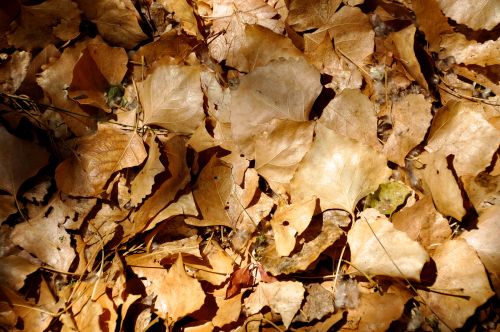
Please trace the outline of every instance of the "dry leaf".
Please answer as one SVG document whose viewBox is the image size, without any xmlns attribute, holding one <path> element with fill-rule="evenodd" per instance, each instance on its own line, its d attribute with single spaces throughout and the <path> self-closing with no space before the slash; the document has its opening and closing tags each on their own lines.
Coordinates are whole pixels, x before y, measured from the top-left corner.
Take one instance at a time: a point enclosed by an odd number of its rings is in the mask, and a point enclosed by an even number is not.
<svg viewBox="0 0 500 332">
<path fill-rule="evenodd" d="M 28 260 L 19 255 L 8 255 L 10 256 L 0 257 L 0 281 L 2 285 L 7 286 L 13 289 L 18 290 L 23 287 L 26 277 L 37 270 L 39 266 Z"/>
<path fill-rule="evenodd" d="M 153 269 L 145 267 L 132 267 L 132 270 L 141 277 L 145 277 L 149 285 L 145 284 L 149 295 L 157 296 L 154 306 L 157 314 L 162 318 L 177 321 L 181 318 L 199 309 L 203 304 L 205 300 L 205 293 L 197 280 L 190 277 L 186 273 L 180 253 L 175 263 L 168 271 L 161 269 Z"/>
<path fill-rule="evenodd" d="M 365 201 L 365 208 L 369 207 L 377 209 L 381 213 L 385 215 L 391 215 L 400 207 L 407 201 L 412 194 L 411 188 L 407 186 L 400 182 L 394 181 L 381 184 L 377 190 L 373 193 L 368 196 Z"/>
<path fill-rule="evenodd" d="M 299 202 L 289 205 L 279 205 L 270 222 L 273 230 L 277 253 L 281 256 L 288 256 L 294 248 L 296 243 L 296 237 L 302 233 L 306 229 L 310 222 L 316 206 L 316 198 L 314 198 L 303 202 Z"/>
<path fill-rule="evenodd" d="M 453 28 L 449 25 L 448 20 L 441 11 L 437 0 L 412 0 L 412 8 L 415 13 L 419 28 L 419 29 L 425 33 L 425 37 L 429 44 L 429 50 L 435 52 L 439 52 L 440 50 L 441 35 L 448 33 L 453 32 Z"/>
<path fill-rule="evenodd" d="M 190 134 L 203 123 L 204 114 L 203 111 L 203 95 L 200 83 L 200 67 L 196 66 L 189 66 L 168 65 L 159 67 L 142 82 L 137 84 L 141 103 L 144 111 L 143 123 L 147 125 L 157 125 L 174 132 Z"/>
<path fill-rule="evenodd" d="M 462 327 L 466 320 L 475 312 L 477 308 L 488 300 L 494 293 L 491 289 L 483 265 L 472 248 L 462 239 L 458 239 L 448 241 L 436 249 L 435 253 L 432 257 L 435 262 L 437 269 L 437 278 L 431 288 L 440 292 L 429 292 L 419 291 L 419 294 L 424 297 L 428 306 L 432 309 L 433 313 L 439 317 L 447 325 L 445 326 L 440 322 L 439 327 L 445 331 Z M 450 296 L 442 293 L 450 293 L 458 296 Z M 459 296 L 465 296 L 468 298 L 459 297 Z"/>
<path fill-rule="evenodd" d="M 479 173 L 476 177 L 470 176 L 462 176 L 461 180 L 468 197 L 477 212 L 481 215 L 486 210 L 500 203 L 500 175 L 492 176 L 486 173 Z"/>
<path fill-rule="evenodd" d="M 405 158 L 407 154 L 423 140 L 432 119 L 431 109 L 432 103 L 428 101 L 420 93 L 419 95 L 411 94 L 393 104 L 391 118 L 392 116 L 393 130 L 384 146 L 384 151 L 390 161 L 394 162 L 403 167 L 405 166 Z"/>
<path fill-rule="evenodd" d="M 499 65 L 500 61 L 498 57 L 500 50 L 500 38 L 495 40 L 489 40 L 483 43 L 472 40 L 468 40 L 465 35 L 457 33 L 443 35 L 442 37 L 440 45 L 444 50 L 440 55 L 441 58 L 445 58 L 451 56 L 455 59 L 456 63 L 471 65 L 488 66 L 495 65 Z"/>
<path fill-rule="evenodd" d="M 218 308 L 215 316 L 213 317 L 212 322 L 215 327 L 222 327 L 227 324 L 237 321 L 240 315 L 242 306 L 241 303 L 243 293 L 238 294 L 233 297 L 226 297 L 226 288 L 224 288 L 215 291 L 214 294 L 215 299 Z M 227 289 L 230 287 L 228 285 Z"/>
<path fill-rule="evenodd" d="M 216 241 L 212 240 L 206 244 L 203 250 L 203 255 L 207 258 L 211 268 L 206 268 L 200 269 L 195 273 L 195 277 L 199 280 L 203 280 L 207 281 L 213 285 L 218 286 L 228 279 L 229 275 L 233 272 L 233 267 L 234 263 L 232 258 L 228 255 Z M 197 267 L 190 263 L 190 266 Z"/>
<path fill-rule="evenodd" d="M 498 14 L 500 10 L 500 4 L 495 0 L 481 0 L 480 2 L 468 1 L 461 1 L 459 2 L 451 0 L 437 0 L 444 14 L 455 21 L 460 24 L 464 24 L 475 30 L 485 29 L 490 30 L 500 23 L 500 17 Z"/>
<path fill-rule="evenodd" d="M 289 12 L 286 20 L 288 25 L 297 31 L 302 31 L 320 28 L 327 26 L 333 22 L 334 14 L 341 2 L 341 0 L 291 0 L 288 6 Z"/>
<path fill-rule="evenodd" d="M 366 209 L 361 213 L 349 232 L 347 238 L 351 253 L 351 262 L 356 269 L 370 275 L 380 275 L 389 276 L 397 278 L 406 278 L 420 281 L 420 273 L 425 263 L 429 260 L 429 256 L 423 247 L 418 243 L 410 239 L 406 233 L 396 230 L 386 217 L 374 209 Z"/>
<path fill-rule="evenodd" d="M 199 213 L 193 196 L 192 192 L 183 195 L 178 198 L 177 201 L 171 203 L 157 214 L 150 222 L 146 230 L 150 230 L 160 223 L 169 219 L 175 216 L 180 216 L 178 215 L 187 216 L 198 216 Z"/>
<path fill-rule="evenodd" d="M 303 299 L 305 290 L 301 282 L 285 281 L 281 282 L 268 283 L 260 283 L 249 297 L 245 299 L 244 304 L 249 314 L 257 314 L 264 306 L 269 306 L 273 312 L 280 314 L 284 325 L 288 328 L 293 318 L 299 309 Z"/>
<path fill-rule="evenodd" d="M 333 294 L 317 283 L 306 286 L 307 294 L 305 302 L 296 319 L 296 320 L 304 322 L 311 322 L 315 320 L 320 320 L 325 316 L 331 313 L 335 312 L 334 298 Z"/>
<path fill-rule="evenodd" d="M 174 13 L 174 17 L 181 25 L 184 31 L 185 31 L 190 35 L 195 36 L 201 39 L 202 35 L 198 29 L 198 25 L 196 17 L 194 14 L 194 10 L 190 3 L 185 0 L 162 0 L 158 2 L 170 10 L 169 11 Z"/>
<path fill-rule="evenodd" d="M 367 145 L 369 145 L 376 149 L 380 149 L 381 146 L 377 137 L 377 119 L 375 107 L 368 97 L 356 89 L 344 89 L 341 93 L 337 95 L 324 109 L 319 122 L 336 133 L 356 140 Z"/>
<path fill-rule="evenodd" d="M 12 31 L 8 36 L 9 44 L 15 47 L 30 50 L 38 48 L 43 48 L 49 44 L 55 42 L 59 39 L 64 41 L 68 41 L 75 38 L 79 35 L 80 16 L 80 12 L 77 5 L 72 0 L 48 0 L 33 6 L 21 6 L 21 11 L 15 22 L 12 26 Z"/>
<path fill-rule="evenodd" d="M 135 133 L 121 130 L 110 124 L 100 124 L 96 133 L 88 136 L 83 137 L 78 140 L 78 147 L 72 157 L 59 164 L 56 170 L 56 179 L 58 187 L 67 194 L 77 196 L 94 196 L 101 193 L 105 184 L 113 173 L 122 169 L 139 165 L 143 162 L 147 155 L 141 138 Z"/>
<path fill-rule="evenodd" d="M 0 195 L 0 225 L 1 225 L 3 221 L 9 217 L 12 214 L 18 211 L 17 206 L 16 208 L 14 197 L 10 195 Z"/>
<path fill-rule="evenodd" d="M 477 228 L 466 232 L 461 235 L 461 238 L 464 238 L 471 247 L 474 248 L 490 275 L 491 280 L 497 294 L 497 296 L 500 292 L 500 244 L 498 240 L 498 236 L 500 229 L 500 208 L 497 206 L 493 206 L 483 212 L 479 218 Z"/>
<path fill-rule="evenodd" d="M 33 176 L 44 166 L 48 163 L 49 157 L 48 153 L 42 148 L 34 143 L 22 140 L 10 134 L 4 127 L 0 127 L 0 140 L 2 143 L 0 146 L 0 154 L 2 158 L 0 165 L 0 189 L 6 191 L 13 196 L 16 196 L 19 188 L 24 181 Z"/>
<path fill-rule="evenodd" d="M 78 4 L 79 8 L 83 11 L 86 17 L 96 24 L 100 34 L 111 44 L 129 49 L 133 48 L 141 41 L 147 38 L 139 24 L 139 14 L 130 0 L 105 0 L 97 2 L 90 0 L 75 0 Z"/>
<path fill-rule="evenodd" d="M 274 119 L 289 120 L 298 122 L 307 121 L 312 106 L 321 89 L 320 76 L 318 72 L 304 60 L 282 59 L 270 63 L 263 67 L 259 67 L 247 75 L 241 78 L 239 88 L 231 94 L 231 129 L 233 138 L 248 159 L 255 159 L 255 138 L 265 131 L 272 132 L 269 122 Z M 296 80 L 299 76 L 302 80 Z"/>
<path fill-rule="evenodd" d="M 24 51 L 16 51 L 8 57 L 8 61 L 4 61 L 0 63 L 0 92 L 12 94 L 16 92 L 23 82 L 27 74 L 31 58 L 31 53 Z"/>
<path fill-rule="evenodd" d="M 378 186 L 388 178 L 391 172 L 387 166 L 385 157 L 369 147 L 338 134 L 319 123 L 316 128 L 316 137 L 310 149 L 301 162 L 291 182 L 291 193 L 292 201 L 295 202 L 316 196 L 320 199 L 320 204 L 322 211 L 334 208 L 340 208 L 352 213 L 357 202 L 366 195 L 376 190 Z"/>
</svg>

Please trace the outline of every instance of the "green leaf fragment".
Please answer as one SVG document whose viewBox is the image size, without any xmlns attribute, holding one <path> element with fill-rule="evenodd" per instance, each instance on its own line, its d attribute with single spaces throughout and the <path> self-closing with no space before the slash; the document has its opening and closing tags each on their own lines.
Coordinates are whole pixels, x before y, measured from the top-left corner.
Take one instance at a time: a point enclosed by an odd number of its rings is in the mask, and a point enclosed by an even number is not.
<svg viewBox="0 0 500 332">
<path fill-rule="evenodd" d="M 405 185 L 399 182 L 388 182 L 380 185 L 378 189 L 373 193 L 367 196 L 365 208 L 375 208 L 381 213 L 386 215 L 390 215 L 397 210 L 398 207 L 402 205 L 411 194 L 411 189 Z"/>
</svg>

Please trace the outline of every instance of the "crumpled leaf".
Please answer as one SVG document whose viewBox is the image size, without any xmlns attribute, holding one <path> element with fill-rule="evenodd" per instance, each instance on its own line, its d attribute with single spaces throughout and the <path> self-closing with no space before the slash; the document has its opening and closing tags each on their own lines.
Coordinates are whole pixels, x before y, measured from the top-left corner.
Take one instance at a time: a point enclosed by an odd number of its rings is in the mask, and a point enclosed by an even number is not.
<svg viewBox="0 0 500 332">
<path fill-rule="evenodd" d="M 380 213 L 387 215 L 391 215 L 396 209 L 402 205 L 411 194 L 411 188 L 399 182 L 394 181 L 390 182 L 381 184 L 375 193 L 368 195 L 365 204 L 366 207 L 373 208 L 377 209 Z"/>
<path fill-rule="evenodd" d="M 380 275 L 389 276 L 397 278 L 406 278 L 420 281 L 420 274 L 424 265 L 430 258 L 426 251 L 419 243 L 412 240 L 403 232 L 396 230 L 386 217 L 374 209 L 367 209 L 360 213 L 358 218 L 347 235 L 347 239 L 351 253 L 351 262 L 356 269 L 370 275 Z"/>
<path fill-rule="evenodd" d="M 233 138 L 247 159 L 255 159 L 255 140 L 263 131 L 272 132 L 272 127 L 269 123 L 272 119 L 291 120 L 298 122 L 306 121 L 314 101 L 321 91 L 320 76 L 318 72 L 303 59 L 298 60 L 292 59 L 282 59 L 272 62 L 265 66 L 257 68 L 247 75 L 241 78 L 239 88 L 231 94 L 231 129 Z M 302 80 L 296 80 L 299 76 Z"/>
<path fill-rule="evenodd" d="M 8 57 L 8 61 L 2 61 L 0 65 L 0 92 L 12 94 L 16 92 L 23 82 L 27 74 L 31 58 L 31 53 L 24 51 L 16 51 Z"/>
<path fill-rule="evenodd" d="M 80 16 L 80 12 L 77 5 L 72 0 L 48 0 L 33 6 L 21 6 L 21 12 L 12 28 L 12 32 L 8 36 L 9 44 L 20 49 L 31 50 L 37 48 L 43 48 L 49 44 L 54 42 L 58 39 L 66 41 L 76 38 L 79 34 Z"/>
<path fill-rule="evenodd" d="M 264 248 L 258 248 L 257 250 L 261 256 L 260 260 L 265 270 L 276 276 L 280 274 L 289 274 L 294 272 L 306 270 L 309 266 L 312 263 L 318 258 L 320 254 L 338 240 L 344 232 L 339 228 L 338 224 L 350 219 L 344 215 L 338 215 L 334 218 L 329 218 L 323 221 L 320 232 L 315 238 L 310 241 L 305 243 L 300 251 L 289 257 L 280 257 L 277 253 L 274 241 L 270 241 Z"/>
<path fill-rule="evenodd" d="M 184 267 L 182 256 L 181 257 L 180 253 L 175 263 L 168 271 L 161 269 L 153 269 L 145 267 L 132 267 L 132 270 L 141 277 L 144 277 L 151 283 L 146 287 L 148 294 L 157 296 L 154 306 L 157 314 L 162 318 L 177 321 L 181 318 L 197 310 L 203 305 L 206 295 L 198 281 L 187 274 Z"/>
<path fill-rule="evenodd" d="M 190 134 L 201 125 L 204 118 L 203 105 L 203 95 L 200 83 L 200 67 L 193 66 L 166 65 L 157 68 L 143 81 L 137 84 L 140 99 L 144 112 L 143 122 L 147 125 L 157 125 L 174 132 Z"/>
<path fill-rule="evenodd" d="M 475 30 L 485 29 L 490 30 L 500 23 L 500 17 L 498 14 L 500 10 L 500 4 L 495 0 L 484 0 L 479 3 L 470 1 L 461 1 L 459 2 L 451 0 L 437 0 L 441 9 L 445 14 L 447 16 L 460 24 L 464 24 Z"/>
<path fill-rule="evenodd" d="M 476 175 L 485 169 L 491 163 L 492 157 L 500 144 L 500 130 L 496 128 L 484 117 L 482 108 L 477 104 L 470 102 L 458 102 L 450 101 L 435 117 L 432 125 L 429 140 L 425 150 L 432 152 L 440 152 L 445 155 L 454 155 L 453 165 L 459 177 L 467 174 Z"/>
<path fill-rule="evenodd" d="M 247 298 L 245 299 L 244 304 L 249 314 L 257 314 L 264 306 L 269 306 L 273 312 L 280 314 L 284 325 L 287 329 L 289 327 L 293 318 L 299 309 L 303 299 L 305 290 L 301 282 L 285 281 L 281 282 L 277 281 L 272 283 L 259 283 L 252 294 Z"/>
<path fill-rule="evenodd" d="M 319 284 L 316 283 L 306 286 L 307 294 L 304 305 L 303 306 L 296 318 L 296 320 L 304 322 L 311 322 L 314 320 L 320 320 L 325 316 L 331 313 L 335 312 L 335 306 L 334 295 Z"/>
<path fill-rule="evenodd" d="M 432 119 L 431 109 L 432 105 L 431 102 L 426 100 L 422 94 L 411 94 L 403 97 L 403 99 L 397 101 L 393 104 L 391 118 L 392 116 L 393 129 L 384 146 L 384 151 L 388 159 L 403 167 L 405 166 L 405 158 L 408 153 L 423 140 Z"/>
<path fill-rule="evenodd" d="M 131 190 L 131 200 L 130 202 L 132 206 L 137 206 L 146 196 L 150 194 L 154 183 L 154 177 L 166 169 L 160 160 L 160 150 L 158 144 L 155 140 L 155 135 L 150 135 L 146 141 L 149 147 L 147 160 L 144 166 L 131 183 L 130 192 Z"/>
<path fill-rule="evenodd" d="M 209 45 L 210 55 L 219 62 L 227 58 L 229 61 L 233 61 L 230 57 L 239 57 L 234 51 L 240 49 L 245 32 L 245 25 L 257 24 L 268 28 L 277 33 L 281 33 L 284 27 L 281 21 L 272 18 L 279 14 L 275 9 L 262 0 L 215 0 L 213 3 L 213 11 L 210 17 L 213 23 L 212 28 L 212 33 L 217 36 L 211 40 Z"/>
<path fill-rule="evenodd" d="M 306 229 L 310 222 L 316 206 L 316 197 L 303 202 L 299 202 L 289 205 L 279 205 L 270 222 L 273 230 L 277 253 L 281 256 L 288 256 L 294 248 L 296 243 L 296 236 L 300 235 Z"/>
<path fill-rule="evenodd" d="M 291 0 L 288 6 L 289 12 L 286 21 L 290 27 L 297 31 L 302 31 L 325 27 L 332 23 L 335 12 L 341 3 L 341 0 Z"/>
<path fill-rule="evenodd" d="M 19 188 L 24 181 L 33 176 L 44 166 L 48 163 L 49 155 L 44 149 L 34 143 L 22 140 L 10 134 L 4 127 L 0 127 L 0 140 L 3 144 L 0 144 L 0 154 L 2 157 L 0 164 L 0 189 L 6 191 L 13 196 L 15 196 Z"/>
<path fill-rule="evenodd" d="M 500 244 L 498 240 L 498 236 L 500 229 L 500 208 L 497 206 L 492 206 L 481 214 L 478 221 L 477 228 L 463 233 L 460 237 L 465 239 L 470 246 L 475 249 L 482 262 L 490 274 L 490 278 L 497 294 L 500 294 Z"/>
<path fill-rule="evenodd" d="M 85 16 L 97 25 L 100 35 L 111 44 L 129 49 L 133 48 L 141 41 L 147 38 L 139 24 L 140 17 L 134 6 L 130 0 L 103 0 L 98 2 L 91 0 L 75 0 L 78 4 L 79 8 L 84 12 Z"/>
<path fill-rule="evenodd" d="M 438 317 L 445 322 L 447 326 L 440 323 L 439 328 L 443 331 L 449 331 L 448 327 L 455 329 L 462 327 L 466 320 L 475 312 L 477 308 L 488 300 L 494 293 L 491 289 L 483 265 L 472 248 L 467 243 L 464 239 L 450 240 L 438 247 L 432 257 L 435 262 L 437 270 L 437 277 L 430 289 L 436 289 L 441 292 L 464 296 L 468 297 L 451 296 L 434 292 L 429 292 L 419 291 L 419 294 L 425 299 L 427 304 Z"/>
<path fill-rule="evenodd" d="M 333 15 L 332 22 L 329 26 L 331 27 L 328 31 L 333 36 L 335 48 L 356 64 L 361 65 L 367 61 L 369 56 L 374 52 L 374 38 L 375 34 L 369 21 L 369 17 L 357 7 L 344 6 Z"/>
<path fill-rule="evenodd" d="M 310 149 L 301 162 L 291 182 L 291 191 L 292 203 L 316 196 L 320 199 L 321 210 L 340 208 L 352 213 L 357 202 L 363 197 L 377 189 L 379 185 L 387 179 L 392 172 L 386 165 L 385 157 L 369 147 L 338 134 L 319 123 L 316 128 L 316 136 Z"/>
<path fill-rule="evenodd" d="M 115 172 L 128 167 L 132 167 L 141 164 L 147 155 L 141 138 L 135 133 L 121 130 L 110 124 L 100 124 L 96 133 L 83 137 L 78 140 L 78 147 L 75 153 L 71 158 L 64 161 L 57 167 L 55 176 L 58 187 L 67 194 L 75 196 L 91 196 L 98 195 L 102 190 L 111 175 Z"/>
<path fill-rule="evenodd" d="M 377 118 L 374 105 L 367 96 L 357 89 L 344 89 L 340 94 L 336 95 L 334 99 L 326 106 L 319 120 L 320 123 L 337 133 L 365 144 L 371 146 L 376 149 L 380 149 L 381 146 L 377 137 Z"/>
<path fill-rule="evenodd" d="M 457 33 L 443 35 L 440 46 L 445 49 L 441 54 L 440 57 L 445 58 L 448 56 L 454 57 L 456 63 L 471 65 L 488 66 L 500 64 L 500 60 L 498 58 L 498 54 L 500 47 L 500 38 L 493 40 L 489 40 L 482 43 L 472 40 L 468 40 L 465 35 Z"/>
</svg>

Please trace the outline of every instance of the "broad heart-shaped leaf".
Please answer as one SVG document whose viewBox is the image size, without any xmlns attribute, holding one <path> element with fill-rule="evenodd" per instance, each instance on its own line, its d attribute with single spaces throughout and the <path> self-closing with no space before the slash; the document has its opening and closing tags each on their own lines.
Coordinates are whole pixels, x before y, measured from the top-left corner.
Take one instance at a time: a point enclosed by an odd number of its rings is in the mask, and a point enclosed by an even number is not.
<svg viewBox="0 0 500 332">
<path fill-rule="evenodd" d="M 147 125 L 157 125 L 174 132 L 192 134 L 195 129 L 201 125 L 204 117 L 203 106 L 203 94 L 201 89 L 200 76 L 200 66 L 194 66 L 166 65 L 157 68 L 143 81 L 137 84 L 140 99 L 144 112 L 143 122 Z"/>
<path fill-rule="evenodd" d="M 250 296 L 245 301 L 245 306 L 250 314 L 257 314 L 264 306 L 269 306 L 273 312 L 279 313 L 286 328 L 288 328 L 291 323 L 293 318 L 299 309 L 303 299 L 305 290 L 302 283 L 294 281 L 278 281 L 271 283 L 265 283 L 261 282 Z"/>
<path fill-rule="evenodd" d="M 310 110 L 316 98 L 321 91 L 320 76 L 316 69 L 302 58 L 298 60 L 292 59 L 282 59 L 274 61 L 265 66 L 257 68 L 247 75 L 241 78 L 239 88 L 233 92 L 231 99 L 231 131 L 235 141 L 248 159 L 255 159 L 255 138 L 260 136 L 265 130 L 269 131 L 268 124 L 273 119 L 291 120 L 300 122 L 308 120 Z"/>
<path fill-rule="evenodd" d="M 315 196 L 320 199 L 320 206 L 323 211 L 334 208 L 339 208 L 353 213 L 355 206 L 360 199 L 377 189 L 379 185 L 389 177 L 391 173 L 390 169 L 386 166 L 387 161 L 384 156 L 373 149 L 358 142 L 338 134 L 319 123 L 316 128 L 316 137 L 310 149 L 301 162 L 291 182 L 291 192 L 292 202 L 297 202 Z"/>
<path fill-rule="evenodd" d="M 352 227 L 348 234 L 348 242 L 351 253 L 351 261 L 354 267 L 360 271 L 369 275 L 380 275 L 389 276 L 397 278 L 408 278 L 420 281 L 420 274 L 424 264 L 429 260 L 429 256 L 423 247 L 417 242 L 410 239 L 408 235 L 402 231 L 396 230 L 386 217 L 374 209 L 370 208 L 363 211 Z"/>
<path fill-rule="evenodd" d="M 4 128 L 0 126 L 0 155 L 2 159 L 0 161 L 0 190 L 6 191 L 15 197 L 19 188 L 24 181 L 33 176 L 44 166 L 48 163 L 49 155 L 45 150 L 33 143 L 22 140 L 12 135 Z"/>
<path fill-rule="evenodd" d="M 96 133 L 83 137 L 78 140 L 78 146 L 72 157 L 64 161 L 57 167 L 55 176 L 58 187 L 67 194 L 75 196 L 91 196 L 99 194 L 111 175 L 115 172 L 125 168 L 140 165 L 147 155 L 142 140 L 136 133 L 124 131 L 110 124 L 100 124 Z"/>
</svg>

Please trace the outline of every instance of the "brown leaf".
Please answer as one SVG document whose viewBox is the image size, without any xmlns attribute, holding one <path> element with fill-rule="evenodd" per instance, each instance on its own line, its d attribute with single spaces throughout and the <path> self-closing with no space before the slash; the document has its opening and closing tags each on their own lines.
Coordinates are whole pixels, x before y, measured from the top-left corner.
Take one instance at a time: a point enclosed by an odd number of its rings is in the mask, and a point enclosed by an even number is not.
<svg viewBox="0 0 500 332">
<path fill-rule="evenodd" d="M 429 45 L 429 50 L 435 52 L 439 52 L 440 50 L 441 35 L 448 33 L 453 32 L 453 28 L 449 25 L 448 20 L 442 12 L 440 8 L 437 0 L 415 0 L 411 2 L 412 8 L 415 13 L 419 28 L 421 30 L 425 33 L 425 37 Z"/>
<path fill-rule="evenodd" d="M 320 199 L 321 210 L 340 208 L 352 213 L 357 202 L 366 195 L 376 190 L 378 186 L 388 178 L 391 172 L 387 166 L 385 157 L 369 147 L 338 134 L 319 123 L 316 128 L 316 137 L 310 149 L 301 162 L 291 182 L 291 191 L 292 203 L 316 196 Z"/>
<path fill-rule="evenodd" d="M 431 288 L 439 292 L 429 292 L 419 291 L 419 294 L 426 300 L 427 304 L 440 319 L 439 327 L 443 330 L 448 331 L 448 327 L 452 329 L 456 329 L 463 326 L 466 320 L 476 311 L 477 307 L 486 302 L 494 293 L 491 289 L 483 265 L 472 248 L 467 243 L 464 239 L 451 240 L 438 247 L 432 257 L 436 264 L 437 270 L 437 278 Z M 458 296 L 451 296 L 443 293 L 450 293 Z M 441 319 L 447 325 L 445 326 L 441 323 Z M 465 298 L 459 296 L 465 296 Z"/>
<path fill-rule="evenodd" d="M 190 134 L 203 123 L 204 114 L 203 111 L 203 95 L 200 83 L 200 67 L 196 66 L 189 66 L 167 65 L 156 68 L 144 81 L 137 84 L 140 99 L 144 112 L 144 124 L 149 125 L 154 124 L 174 132 Z"/>
<path fill-rule="evenodd" d="M 217 305 L 218 309 L 215 316 L 213 317 L 212 322 L 215 327 L 221 327 L 227 324 L 237 321 L 240 315 L 242 306 L 241 301 L 243 293 L 237 294 L 235 297 L 225 296 L 228 287 L 218 290 L 214 291 L 214 295 Z"/>
<path fill-rule="evenodd" d="M 213 285 L 219 286 L 228 279 L 229 275 L 233 272 L 233 267 L 234 263 L 233 260 L 216 241 L 213 240 L 208 242 L 205 246 L 203 250 L 203 254 L 207 259 L 212 268 L 206 268 L 200 269 L 196 271 L 195 276 L 198 280 L 203 280 L 207 281 Z M 196 266 L 192 264 L 189 265 L 196 268 Z"/>
<path fill-rule="evenodd" d="M 468 40 L 465 35 L 457 33 L 443 35 L 440 45 L 444 50 L 439 57 L 445 58 L 451 56 L 455 59 L 456 63 L 471 65 L 487 66 L 498 65 L 500 64 L 500 60 L 498 58 L 498 54 L 500 50 L 500 38 L 493 40 L 489 40 L 482 43 L 472 40 Z"/>
<path fill-rule="evenodd" d="M 129 49 L 133 48 L 141 41 L 147 38 L 139 24 L 140 17 L 134 6 L 130 0 L 105 0 L 97 2 L 90 0 L 75 0 L 78 4 L 79 8 L 83 11 L 86 17 L 96 24 L 100 34 L 111 44 Z"/>
<path fill-rule="evenodd" d="M 288 328 L 293 318 L 299 309 L 303 299 L 305 290 L 301 282 L 288 281 L 278 282 L 268 283 L 260 283 L 249 297 L 245 299 L 244 304 L 249 314 L 257 314 L 264 306 L 269 306 L 273 312 L 279 313 L 286 328 Z"/>
<path fill-rule="evenodd" d="M 358 141 L 375 149 L 380 150 L 381 146 L 377 137 L 377 118 L 374 105 L 367 96 L 357 89 L 344 89 L 341 93 L 337 95 L 324 109 L 319 122 L 336 133 Z"/>
<path fill-rule="evenodd" d="M 500 202 L 500 175 L 492 176 L 486 173 L 479 173 L 476 177 L 468 175 L 460 177 L 468 197 L 477 212 L 481 215 L 486 210 Z"/>
<path fill-rule="evenodd" d="M 325 316 L 331 313 L 335 312 L 334 298 L 333 294 L 317 283 L 306 286 L 307 294 L 305 302 L 296 319 L 296 320 L 304 322 L 311 322 L 314 320 L 320 320 Z"/>
<path fill-rule="evenodd" d="M 180 23 L 184 31 L 190 35 L 198 37 L 200 39 L 203 37 L 198 29 L 197 17 L 194 14 L 194 10 L 190 3 L 185 0 L 162 0 L 158 2 L 169 9 L 169 11 L 174 13 L 174 19 Z"/>
<path fill-rule="evenodd" d="M 255 278 L 253 274 L 254 271 L 251 270 L 254 266 L 250 264 L 243 268 L 239 268 L 231 274 L 226 292 L 225 298 L 228 299 L 232 297 L 237 294 L 239 294 L 242 288 L 248 288 L 253 286 L 255 282 Z"/>
<path fill-rule="evenodd" d="M 199 214 L 194 198 L 191 192 L 190 192 L 179 197 L 176 201 L 172 202 L 166 207 L 157 214 L 150 222 L 145 230 L 150 230 L 160 223 L 168 220 L 173 217 L 181 215 L 184 216 L 198 216 Z"/>
<path fill-rule="evenodd" d="M 287 18 L 287 24 L 295 30 L 300 32 L 302 31 L 320 28 L 327 26 L 332 23 L 335 12 L 341 3 L 341 0 L 291 0 L 288 6 L 289 10 Z"/>
<path fill-rule="evenodd" d="M 500 7 L 499 3 L 494 0 L 483 0 L 480 4 L 470 1 L 457 2 L 452 0 L 437 0 L 442 10 L 445 14 L 447 16 L 460 24 L 464 24 L 473 29 L 478 30 L 482 29 L 491 30 L 500 22 L 500 18 L 498 14 Z"/>
<path fill-rule="evenodd" d="M 0 195 L 0 225 L 13 213 L 18 211 L 17 206 L 16 208 L 14 197 L 10 195 Z"/>
<path fill-rule="evenodd" d="M 431 107 L 431 102 L 427 101 L 422 94 L 411 94 L 398 101 L 393 104 L 392 113 L 392 118 L 393 128 L 392 132 L 384 146 L 384 151 L 390 161 L 394 162 L 403 167 L 405 166 L 405 158 L 407 154 L 423 140 L 432 120 Z"/>
<path fill-rule="evenodd" d="M 147 155 L 142 141 L 136 133 L 121 130 L 110 124 L 100 124 L 96 133 L 78 139 L 78 148 L 70 159 L 65 160 L 57 167 L 55 175 L 58 187 L 67 194 L 78 196 L 94 196 L 101 193 L 105 184 L 113 173 L 122 169 L 139 165 L 143 162 Z"/>
<path fill-rule="evenodd" d="M 2 158 L 0 165 L 0 189 L 6 191 L 13 196 L 16 196 L 19 188 L 24 181 L 33 176 L 44 166 L 48 163 L 49 155 L 44 149 L 34 143 L 22 140 L 10 134 L 4 127 L 0 127 L 0 140 L 2 143 L 0 146 L 0 155 Z"/>
<path fill-rule="evenodd" d="M 231 94 L 231 129 L 233 138 L 248 159 L 255 159 L 255 139 L 264 131 L 272 131 L 269 122 L 274 119 L 290 120 L 298 122 L 307 121 L 312 106 L 321 89 L 319 73 L 303 59 L 298 60 L 290 59 L 282 59 L 272 62 L 263 67 L 259 67 L 247 75 L 241 78 L 239 88 Z M 302 80 L 296 80 L 299 75 Z"/>
<path fill-rule="evenodd" d="M 423 247 L 418 243 L 410 239 L 406 233 L 396 230 L 386 217 L 374 209 L 366 209 L 361 213 L 349 232 L 347 239 L 351 253 L 351 261 L 356 270 L 371 275 L 380 275 L 389 276 L 397 278 L 408 278 L 420 281 L 420 273 L 425 263 L 429 260 L 429 256 Z"/>
<path fill-rule="evenodd" d="M 80 12 L 76 4 L 70 0 L 48 0 L 44 2 L 33 6 L 21 6 L 21 12 L 12 27 L 12 31 L 8 36 L 9 43 L 17 48 L 29 50 L 37 48 L 43 48 L 49 44 L 54 42 L 58 39 L 66 41 L 76 38 L 79 34 L 80 16 Z"/>
<path fill-rule="evenodd" d="M 8 57 L 8 61 L 3 61 L 0 65 L 0 91 L 12 94 L 16 92 L 23 82 L 27 74 L 31 58 L 31 53 L 24 51 L 16 51 Z"/>
<path fill-rule="evenodd" d="M 8 255 L 10 256 L 0 257 L 0 281 L 2 285 L 7 286 L 13 289 L 18 290 L 23 287 L 26 277 L 37 270 L 39 266 L 28 260 L 19 255 Z"/>
</svg>

